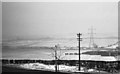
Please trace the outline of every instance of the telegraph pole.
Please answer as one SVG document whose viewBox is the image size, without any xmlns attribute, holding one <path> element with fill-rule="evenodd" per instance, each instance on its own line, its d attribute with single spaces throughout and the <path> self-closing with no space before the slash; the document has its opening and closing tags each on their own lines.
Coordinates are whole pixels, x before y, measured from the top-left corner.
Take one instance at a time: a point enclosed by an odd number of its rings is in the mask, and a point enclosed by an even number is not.
<svg viewBox="0 0 120 74">
<path fill-rule="evenodd" d="M 83 34 L 79 33 L 76 35 L 78 36 L 78 40 L 79 52 L 79 66 L 78 70 L 80 71 L 80 41 L 82 41 L 80 36 Z"/>
</svg>

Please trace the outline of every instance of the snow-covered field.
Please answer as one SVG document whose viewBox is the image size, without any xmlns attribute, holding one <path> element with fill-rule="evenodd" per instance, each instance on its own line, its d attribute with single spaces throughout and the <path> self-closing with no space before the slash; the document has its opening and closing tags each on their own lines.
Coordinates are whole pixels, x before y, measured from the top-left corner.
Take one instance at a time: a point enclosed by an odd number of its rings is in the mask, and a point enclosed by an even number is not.
<svg viewBox="0 0 120 74">
<path fill-rule="evenodd" d="M 55 65 L 47 65 L 40 63 L 31 63 L 29 64 L 24 64 L 20 65 L 20 67 L 28 69 L 40 70 L 44 70 L 55 71 Z M 59 65 L 59 70 L 62 71 L 67 71 L 72 70 L 72 71 L 77 68 L 75 66 L 71 66 Z"/>
<path fill-rule="evenodd" d="M 35 70 L 42 70 L 51 71 L 55 71 L 55 65 L 47 65 L 40 63 L 32 63 L 28 64 L 23 64 L 19 66 L 22 68 Z M 76 66 L 68 66 L 64 65 L 60 65 L 57 67 L 59 71 L 64 72 L 78 72 L 78 67 Z M 92 69 L 86 69 L 85 67 L 81 67 L 81 71 L 79 72 L 99 72 L 98 70 Z M 104 72 L 105 71 L 100 71 L 100 72 Z"/>
</svg>

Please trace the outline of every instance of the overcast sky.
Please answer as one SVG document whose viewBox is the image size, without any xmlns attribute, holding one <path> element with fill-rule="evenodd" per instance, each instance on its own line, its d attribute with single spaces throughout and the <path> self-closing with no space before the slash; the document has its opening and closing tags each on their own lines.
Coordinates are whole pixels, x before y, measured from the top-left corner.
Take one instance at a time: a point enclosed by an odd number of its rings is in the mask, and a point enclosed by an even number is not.
<svg viewBox="0 0 120 74">
<path fill-rule="evenodd" d="M 2 32 L 3 38 L 27 37 L 36 37 L 45 36 L 58 35 L 75 34 L 80 32 L 84 34 L 85 33 L 89 32 L 88 29 L 89 28 L 92 26 L 96 29 L 95 32 L 98 33 L 102 33 L 109 34 L 113 35 L 118 34 L 118 6 L 116 2 L 4 2 L 2 8 Z"/>
</svg>

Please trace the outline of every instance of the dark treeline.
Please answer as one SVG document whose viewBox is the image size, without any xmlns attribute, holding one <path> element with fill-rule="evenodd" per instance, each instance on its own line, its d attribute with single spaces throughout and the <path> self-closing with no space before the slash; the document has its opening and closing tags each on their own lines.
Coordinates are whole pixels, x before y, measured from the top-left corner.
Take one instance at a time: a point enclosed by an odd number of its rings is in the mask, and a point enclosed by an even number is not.
<svg viewBox="0 0 120 74">
<path fill-rule="evenodd" d="M 89 61 L 85 60 L 81 60 L 80 65 L 81 63 L 81 67 L 85 67 L 87 69 L 94 69 L 103 71 L 112 72 L 116 72 L 120 71 L 120 61 L 108 61 L 110 62 L 106 61 L 91 61 L 87 60 Z M 2 64 L 24 64 L 29 63 L 27 64 L 32 63 L 42 63 L 48 65 L 55 65 L 56 60 L 55 62 L 55 60 L 27 60 L 29 59 L 21 60 L 13 60 L 3 59 L 2 62 Z M 64 65 L 62 64 L 69 66 L 78 66 L 79 63 L 78 62 L 80 61 L 76 60 L 57 60 L 57 63 L 58 65 L 62 65 L 60 64 Z"/>
</svg>

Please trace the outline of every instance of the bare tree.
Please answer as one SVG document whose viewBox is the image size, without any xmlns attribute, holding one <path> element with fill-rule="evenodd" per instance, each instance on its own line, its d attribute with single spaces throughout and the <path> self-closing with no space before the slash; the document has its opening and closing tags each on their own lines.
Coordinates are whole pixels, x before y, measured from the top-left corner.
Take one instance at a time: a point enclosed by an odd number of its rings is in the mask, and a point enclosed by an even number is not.
<svg viewBox="0 0 120 74">
<path fill-rule="evenodd" d="M 55 61 L 55 72 L 58 72 L 59 71 L 59 67 L 58 60 L 62 60 L 60 59 L 64 58 L 64 56 L 62 57 L 61 49 L 58 43 L 57 46 L 56 44 L 54 48 L 53 46 L 53 50 L 52 57 L 54 57 Z"/>
</svg>

